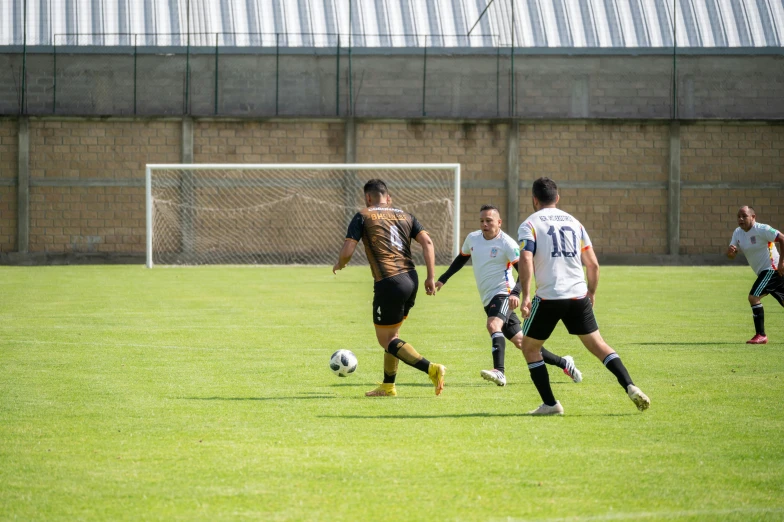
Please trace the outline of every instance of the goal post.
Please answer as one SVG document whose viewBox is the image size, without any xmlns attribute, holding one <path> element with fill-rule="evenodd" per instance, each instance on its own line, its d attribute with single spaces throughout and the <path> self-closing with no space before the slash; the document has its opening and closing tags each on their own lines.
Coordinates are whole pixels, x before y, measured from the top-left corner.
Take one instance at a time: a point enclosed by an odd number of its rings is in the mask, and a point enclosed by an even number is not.
<svg viewBox="0 0 784 522">
<path fill-rule="evenodd" d="M 146 266 L 163 265 L 245 264 L 332 264 L 336 258 L 351 217 L 364 206 L 362 188 L 367 179 L 380 178 L 388 184 L 393 206 L 414 214 L 433 238 L 437 263 L 447 264 L 458 254 L 460 246 L 460 164 L 147 164 L 146 169 Z M 359 247 L 352 259 L 352 264 L 367 263 L 364 248 Z M 424 263 L 420 248 L 411 248 L 417 264 Z"/>
</svg>

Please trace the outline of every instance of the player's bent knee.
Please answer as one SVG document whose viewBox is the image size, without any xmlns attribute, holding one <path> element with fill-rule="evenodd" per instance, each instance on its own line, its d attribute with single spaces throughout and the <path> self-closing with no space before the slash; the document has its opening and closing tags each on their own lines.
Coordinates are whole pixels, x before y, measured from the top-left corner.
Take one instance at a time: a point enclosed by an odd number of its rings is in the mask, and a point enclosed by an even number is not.
<svg viewBox="0 0 784 522">
<path fill-rule="evenodd" d="M 761 302 L 761 298 L 750 294 L 748 297 L 748 300 L 751 305 L 756 305 L 760 303 Z"/>
</svg>

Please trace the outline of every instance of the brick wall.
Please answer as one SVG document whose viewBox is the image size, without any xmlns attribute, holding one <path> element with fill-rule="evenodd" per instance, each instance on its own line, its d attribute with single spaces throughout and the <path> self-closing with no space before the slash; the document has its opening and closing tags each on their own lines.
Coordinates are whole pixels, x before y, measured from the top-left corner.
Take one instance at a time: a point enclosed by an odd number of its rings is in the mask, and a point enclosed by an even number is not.
<svg viewBox="0 0 784 522">
<path fill-rule="evenodd" d="M 16 240 L 17 234 L 17 192 L 15 187 L 5 186 L 0 186 L 0 252 L 11 252 L 17 249 L 17 244 Z"/>
<path fill-rule="evenodd" d="M 520 222 L 532 212 L 530 182 L 541 176 L 548 176 L 563 186 L 560 190 L 562 209 L 575 215 L 587 229 L 598 254 L 667 254 L 667 189 L 631 189 L 569 188 L 570 182 L 574 185 L 587 182 L 666 182 L 668 178 L 669 158 L 669 131 L 667 125 L 609 124 L 560 124 L 536 123 L 520 127 L 520 171 L 524 186 L 520 194 Z"/>
<path fill-rule="evenodd" d="M 781 191 L 761 188 L 753 189 L 733 189 L 731 184 L 739 182 L 757 184 L 784 181 L 784 126 L 756 125 L 720 125 L 696 124 L 681 128 L 681 168 L 683 188 L 681 203 L 681 252 L 687 254 L 725 252 L 737 223 L 735 217 L 739 206 L 749 205 L 755 208 L 758 222 L 769 224 L 778 229 L 784 229 L 784 202 Z M 695 188 L 688 186 L 705 182 L 728 183 L 728 188 L 717 189 Z"/>
<path fill-rule="evenodd" d="M 10 252 L 16 250 L 17 222 L 17 197 L 16 184 L 18 147 L 17 135 L 18 131 L 18 125 L 16 120 L 8 119 L 0 119 L 0 184 L 0 222 L 0 252 Z M 13 182 L 13 186 L 6 185 Z"/>
<path fill-rule="evenodd" d="M 176 163 L 180 161 L 180 122 L 156 120 L 120 121 L 74 121 L 30 120 L 30 180 L 41 180 L 47 183 L 70 180 L 136 180 L 142 184 L 145 163 Z M 144 190 L 142 186 L 35 186 L 30 187 L 30 252 L 69 253 L 73 252 L 136 253 L 143 252 L 145 232 Z"/>
<path fill-rule="evenodd" d="M 416 123 L 391 122 L 368 122 L 359 125 L 356 133 L 357 163 L 460 163 L 462 183 L 460 216 L 462 233 L 479 229 L 479 208 L 486 203 L 495 204 L 499 209 L 502 217 L 506 215 L 506 191 L 502 188 L 471 188 L 472 182 L 493 182 L 504 183 L 506 179 L 507 124 Z M 509 231 L 508 224 L 502 224 L 504 230 Z M 433 224 L 424 224 L 432 228 Z"/>
<path fill-rule="evenodd" d="M 334 123 L 313 121 L 307 122 L 239 122 L 197 121 L 194 125 L 194 163 L 339 163 L 345 161 L 344 142 L 344 124 L 339 122 Z"/>
<path fill-rule="evenodd" d="M 104 120 L 30 119 L 30 252 L 144 253 L 144 164 L 181 162 L 181 122 L 177 120 Z M 667 254 L 667 186 L 669 157 L 669 129 L 666 124 L 535 122 L 519 124 L 520 208 L 518 223 L 504 223 L 504 229 L 514 236 L 519 222 L 530 214 L 530 182 L 538 176 L 549 175 L 561 185 L 561 208 L 576 215 L 586 226 L 600 254 Z M 682 217 L 681 222 L 681 254 L 722 254 L 735 225 L 734 215 L 740 204 L 754 205 L 760 221 L 784 229 L 784 205 L 777 191 L 753 184 L 784 182 L 784 125 L 698 123 L 681 126 Z M 460 216 L 462 233 L 477 229 L 478 208 L 484 203 L 494 203 L 506 217 L 507 124 L 501 123 L 404 122 L 363 120 L 356 123 L 356 162 L 393 163 L 432 162 L 461 164 L 463 184 Z M 194 124 L 194 161 L 199 162 L 261 163 L 286 162 L 336 163 L 345 161 L 344 123 L 336 121 L 227 121 L 197 120 Z M 16 251 L 17 208 L 15 180 L 17 157 L 17 121 L 0 118 L 0 254 Z M 705 187 L 707 183 L 723 183 L 719 188 Z M 752 184 L 752 188 L 739 188 L 738 184 Z"/>
</svg>

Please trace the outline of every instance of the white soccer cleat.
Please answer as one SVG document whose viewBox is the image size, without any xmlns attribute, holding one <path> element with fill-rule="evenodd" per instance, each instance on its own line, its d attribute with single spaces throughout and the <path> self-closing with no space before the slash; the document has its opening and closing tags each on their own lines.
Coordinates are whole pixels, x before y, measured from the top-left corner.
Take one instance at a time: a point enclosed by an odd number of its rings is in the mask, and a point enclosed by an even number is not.
<svg viewBox="0 0 784 522">
<path fill-rule="evenodd" d="M 647 410 L 650 406 L 650 399 L 637 387 L 633 385 L 629 385 L 627 388 L 627 392 L 629 397 L 634 403 L 639 411 L 643 411 Z"/>
<path fill-rule="evenodd" d="M 506 379 L 504 373 L 496 369 L 491 370 L 482 370 L 480 373 L 481 377 L 489 381 L 494 382 L 498 386 L 506 386 Z"/>
<path fill-rule="evenodd" d="M 565 361 L 566 366 L 563 370 L 564 373 L 573 380 L 574 383 L 580 383 L 582 380 L 582 375 L 580 371 L 576 368 L 573 357 L 567 355 L 561 358 Z"/>
<path fill-rule="evenodd" d="M 537 409 L 528 412 L 528 415 L 536 416 L 559 415 L 564 415 L 564 410 L 559 401 L 556 401 L 556 404 L 553 406 L 549 406 L 545 404 L 540 405 Z"/>
</svg>

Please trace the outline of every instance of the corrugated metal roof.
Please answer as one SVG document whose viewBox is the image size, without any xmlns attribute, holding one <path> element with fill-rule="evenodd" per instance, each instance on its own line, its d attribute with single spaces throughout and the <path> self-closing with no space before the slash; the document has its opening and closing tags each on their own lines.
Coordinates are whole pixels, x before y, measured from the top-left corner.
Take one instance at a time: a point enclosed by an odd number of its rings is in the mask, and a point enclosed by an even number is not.
<svg viewBox="0 0 784 522">
<path fill-rule="evenodd" d="M 0 45 L 64 45 L 186 45 L 209 45 L 252 46 L 325 47 L 338 45 L 358 47 L 504 47 L 512 45 L 512 19 L 514 22 L 515 47 L 576 48 L 670 48 L 676 40 L 679 47 L 781 47 L 784 43 L 784 0 L 3 0 L 0 4 Z M 26 36 L 23 22 L 26 5 Z M 476 22 L 470 37 L 466 35 Z"/>
</svg>

